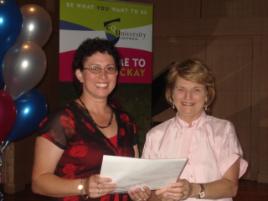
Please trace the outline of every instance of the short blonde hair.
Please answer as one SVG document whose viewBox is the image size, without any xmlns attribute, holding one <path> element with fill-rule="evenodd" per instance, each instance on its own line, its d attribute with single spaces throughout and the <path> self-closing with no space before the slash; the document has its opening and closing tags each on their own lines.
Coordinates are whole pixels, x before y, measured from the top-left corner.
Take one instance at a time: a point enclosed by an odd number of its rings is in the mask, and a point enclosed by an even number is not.
<svg viewBox="0 0 268 201">
<path fill-rule="evenodd" d="M 214 101 L 216 92 L 215 89 L 215 80 L 210 69 L 203 63 L 200 61 L 196 59 L 189 59 L 187 60 L 186 60 L 181 63 L 176 62 L 172 62 L 169 66 L 169 71 L 167 76 L 165 96 L 167 101 L 172 105 L 173 104 L 172 95 L 175 85 L 177 78 L 180 77 L 186 80 L 195 82 L 204 85 L 207 91 L 207 98 L 206 107 L 208 107 Z"/>
</svg>

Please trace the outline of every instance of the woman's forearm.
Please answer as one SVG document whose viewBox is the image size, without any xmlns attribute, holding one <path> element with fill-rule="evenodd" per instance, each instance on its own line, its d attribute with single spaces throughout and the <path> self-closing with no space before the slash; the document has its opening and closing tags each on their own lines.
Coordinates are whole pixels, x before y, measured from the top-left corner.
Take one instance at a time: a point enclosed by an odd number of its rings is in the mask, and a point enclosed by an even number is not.
<svg viewBox="0 0 268 201">
<path fill-rule="evenodd" d="M 61 178 L 55 175 L 48 173 L 41 175 L 33 180 L 32 181 L 32 191 L 35 193 L 47 196 L 56 197 L 62 197 L 67 196 L 80 195 L 80 191 L 78 188 L 79 184 L 81 183 L 81 179 L 69 179 Z"/>
<path fill-rule="evenodd" d="M 224 178 L 220 180 L 219 180 L 209 183 L 204 184 L 205 192 L 205 197 L 203 198 L 212 199 L 216 199 L 230 197 L 235 197 L 237 193 L 238 187 L 238 182 L 235 182 Z"/>
</svg>

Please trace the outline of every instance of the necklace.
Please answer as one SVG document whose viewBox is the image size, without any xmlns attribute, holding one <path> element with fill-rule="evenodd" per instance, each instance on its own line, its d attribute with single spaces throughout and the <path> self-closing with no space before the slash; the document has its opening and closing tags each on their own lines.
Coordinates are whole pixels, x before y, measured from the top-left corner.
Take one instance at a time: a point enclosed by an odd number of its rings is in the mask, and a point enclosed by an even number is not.
<svg viewBox="0 0 268 201">
<path fill-rule="evenodd" d="M 90 113 L 83 101 L 82 101 L 80 97 L 78 98 L 80 102 L 83 107 L 83 108 L 86 112 L 88 115 L 89 116 L 90 116 L 95 126 L 102 129 L 107 128 L 110 126 L 111 126 L 112 121 L 113 119 L 113 117 L 114 115 L 112 110 L 111 115 L 109 120 L 107 124 L 107 125 L 102 126 L 102 125 L 97 124 Z"/>
</svg>

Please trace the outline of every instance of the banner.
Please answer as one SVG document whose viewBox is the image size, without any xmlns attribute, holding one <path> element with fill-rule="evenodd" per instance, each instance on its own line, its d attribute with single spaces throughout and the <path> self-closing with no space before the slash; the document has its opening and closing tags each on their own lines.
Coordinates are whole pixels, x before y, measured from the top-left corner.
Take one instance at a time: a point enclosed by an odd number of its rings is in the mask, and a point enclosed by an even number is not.
<svg viewBox="0 0 268 201">
<path fill-rule="evenodd" d="M 145 4 L 129 2 L 115 1 L 89 0 L 60 0 L 60 55 L 59 59 L 60 63 L 59 76 L 59 81 L 66 82 L 72 81 L 72 61 L 74 53 L 77 48 L 85 39 L 98 37 L 107 39 L 114 42 L 120 53 L 122 68 L 119 75 L 119 83 L 137 83 L 148 84 L 152 82 L 152 26 L 153 8 L 151 4 Z"/>
</svg>

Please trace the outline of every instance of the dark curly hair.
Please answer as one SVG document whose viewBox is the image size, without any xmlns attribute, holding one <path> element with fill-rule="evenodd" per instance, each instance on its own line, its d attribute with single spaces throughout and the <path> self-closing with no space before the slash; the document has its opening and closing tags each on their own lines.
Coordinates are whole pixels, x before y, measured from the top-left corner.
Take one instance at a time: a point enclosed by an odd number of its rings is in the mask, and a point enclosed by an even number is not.
<svg viewBox="0 0 268 201">
<path fill-rule="evenodd" d="M 118 71 L 120 71 L 121 66 L 119 53 L 117 49 L 111 41 L 105 39 L 95 38 L 91 39 L 91 38 L 82 42 L 76 51 L 73 60 L 72 64 L 73 76 L 73 82 L 78 95 L 81 95 L 82 91 L 82 85 L 76 77 L 74 72 L 78 69 L 82 70 L 84 67 L 84 63 L 87 57 L 89 57 L 98 52 L 102 53 L 106 53 L 112 56 L 113 58 Z"/>
</svg>

